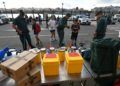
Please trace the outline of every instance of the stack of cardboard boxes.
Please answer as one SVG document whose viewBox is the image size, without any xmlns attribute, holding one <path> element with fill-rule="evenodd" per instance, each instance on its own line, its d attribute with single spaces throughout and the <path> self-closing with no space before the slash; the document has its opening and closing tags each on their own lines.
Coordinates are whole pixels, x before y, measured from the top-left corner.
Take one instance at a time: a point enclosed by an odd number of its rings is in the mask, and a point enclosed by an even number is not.
<svg viewBox="0 0 120 86">
<path fill-rule="evenodd" d="M 18 55 L 13 57 L 6 61 L 0 64 L 0 67 L 3 73 L 8 76 L 14 79 L 16 83 L 17 86 L 34 86 L 38 83 L 40 83 L 40 76 L 41 78 L 40 73 L 40 67 L 39 69 L 40 65 L 40 59 L 39 59 L 40 57 L 38 53 L 36 53 L 29 51 L 24 51 Z M 39 68 L 38 66 L 39 63 Z"/>
</svg>

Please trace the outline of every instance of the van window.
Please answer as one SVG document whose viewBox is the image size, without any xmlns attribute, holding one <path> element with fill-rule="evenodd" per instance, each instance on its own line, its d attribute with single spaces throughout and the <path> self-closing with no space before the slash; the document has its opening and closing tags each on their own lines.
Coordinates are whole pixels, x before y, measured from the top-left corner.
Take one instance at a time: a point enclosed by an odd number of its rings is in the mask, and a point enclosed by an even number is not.
<svg viewBox="0 0 120 86">
<path fill-rule="evenodd" d="M 116 15 L 116 17 L 120 17 L 120 15 Z"/>
</svg>

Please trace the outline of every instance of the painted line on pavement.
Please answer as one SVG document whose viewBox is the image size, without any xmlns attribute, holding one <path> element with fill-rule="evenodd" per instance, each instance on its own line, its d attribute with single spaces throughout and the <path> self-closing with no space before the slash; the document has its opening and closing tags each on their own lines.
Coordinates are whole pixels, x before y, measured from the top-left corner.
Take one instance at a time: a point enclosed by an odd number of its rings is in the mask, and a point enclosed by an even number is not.
<svg viewBox="0 0 120 86">
<path fill-rule="evenodd" d="M 0 39 L 7 38 L 18 38 L 20 36 L 16 35 L 14 36 L 0 36 Z M 81 34 L 78 34 L 78 36 L 89 36 L 89 34 L 84 33 L 86 34 L 82 33 L 79 33 Z M 45 37 L 50 37 L 52 35 L 40 35 L 38 36 Z M 112 35 L 116 33 L 105 33 L 108 34 L 112 34 Z M 119 32 L 119 38 L 120 36 L 120 30 Z M 71 36 L 71 34 L 68 35 Z M 33 34 L 33 36 L 34 36 L 34 35 Z M 56 34 L 56 36 L 57 36 L 57 35 Z"/>
<path fill-rule="evenodd" d="M 18 38 L 20 36 L 17 35 L 15 36 L 0 36 L 0 38 Z M 49 37 L 51 35 L 39 35 L 42 37 L 47 37 L 45 36 Z"/>
<path fill-rule="evenodd" d="M 119 36 L 120 38 L 120 30 L 116 30 L 114 30 L 119 32 L 118 38 Z"/>
<path fill-rule="evenodd" d="M 13 29 L 9 29 L 7 30 L 3 30 L 1 31 L 6 31 L 15 32 L 15 30 Z M 44 30 L 48 30 L 50 29 L 42 28 L 40 29 L 44 31 Z M 31 27 L 29 30 L 32 31 Z"/>
</svg>

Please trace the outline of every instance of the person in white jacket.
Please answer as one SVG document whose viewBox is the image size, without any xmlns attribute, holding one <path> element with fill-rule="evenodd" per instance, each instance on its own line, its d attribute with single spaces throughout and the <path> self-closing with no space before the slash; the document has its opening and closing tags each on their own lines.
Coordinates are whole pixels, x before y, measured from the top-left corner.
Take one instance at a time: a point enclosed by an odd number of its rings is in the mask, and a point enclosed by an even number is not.
<svg viewBox="0 0 120 86">
<path fill-rule="evenodd" d="M 55 41 L 56 39 L 55 34 L 56 26 L 56 22 L 55 15 L 52 15 L 51 18 L 48 23 L 49 29 L 51 33 L 51 41 Z"/>
</svg>

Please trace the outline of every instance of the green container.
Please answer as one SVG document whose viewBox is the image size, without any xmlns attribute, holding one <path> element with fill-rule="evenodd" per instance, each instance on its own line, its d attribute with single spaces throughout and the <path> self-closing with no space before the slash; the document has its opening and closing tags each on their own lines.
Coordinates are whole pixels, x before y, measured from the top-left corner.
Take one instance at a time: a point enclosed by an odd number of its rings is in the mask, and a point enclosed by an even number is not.
<svg viewBox="0 0 120 86">
<path fill-rule="evenodd" d="M 120 41 L 118 40 L 117 40 L 110 38 L 106 38 L 104 39 L 94 40 L 91 44 L 91 67 L 93 71 L 99 74 L 103 74 L 116 72 L 116 68 L 118 56 L 120 47 Z"/>
</svg>

